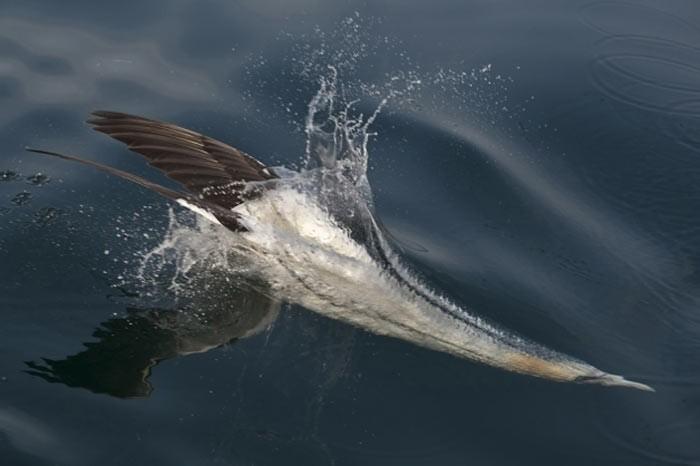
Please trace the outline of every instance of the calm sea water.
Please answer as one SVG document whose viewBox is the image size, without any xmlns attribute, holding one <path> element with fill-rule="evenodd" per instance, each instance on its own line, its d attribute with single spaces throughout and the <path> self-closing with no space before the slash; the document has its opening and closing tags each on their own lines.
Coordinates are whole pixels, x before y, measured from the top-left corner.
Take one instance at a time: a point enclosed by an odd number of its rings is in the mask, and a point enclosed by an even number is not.
<svg viewBox="0 0 700 466">
<path fill-rule="evenodd" d="M 4 465 L 700 465 L 700 8 L 696 1 L 432 1 L 331 2 L 316 0 L 268 1 L 58 2 L 27 0 L 3 5 L 0 28 L 0 461 Z M 404 94 L 379 115 L 370 149 L 370 175 L 379 214 L 405 255 L 428 281 L 476 312 L 547 345 L 656 388 L 657 393 L 554 383 L 512 374 L 378 336 L 217 283 L 184 308 L 164 283 L 146 298 L 134 277 L 140 253 L 160 243 L 168 225 L 167 204 L 153 194 L 87 169 L 24 153 L 25 145 L 75 153 L 163 181 L 125 148 L 89 130 L 82 121 L 95 109 L 118 110 L 176 122 L 234 144 L 270 164 L 297 165 L 304 151 L 303 117 L 323 63 L 339 65 L 345 79 L 368 97 L 358 105 L 373 109 L 372 91 L 357 83 L 383 85 L 393 77 L 421 79 L 421 89 Z M 273 326 L 248 338 L 240 338 L 279 311 Z"/>
</svg>

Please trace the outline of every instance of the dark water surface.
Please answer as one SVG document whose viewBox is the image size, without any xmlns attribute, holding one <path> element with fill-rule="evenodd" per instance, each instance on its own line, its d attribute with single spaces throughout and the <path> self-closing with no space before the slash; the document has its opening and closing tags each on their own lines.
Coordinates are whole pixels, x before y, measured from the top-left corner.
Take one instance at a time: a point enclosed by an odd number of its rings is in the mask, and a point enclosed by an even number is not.
<svg viewBox="0 0 700 466">
<path fill-rule="evenodd" d="M 700 5 L 695 1 L 386 1 L 370 2 L 286 1 L 58 2 L 28 0 L 1 5 L 0 28 L 0 463 L 4 465 L 662 465 L 700 465 Z M 566 385 L 515 375 L 364 332 L 295 307 L 280 306 L 258 295 L 206 279 L 212 288 L 182 310 L 165 286 L 157 304 L 132 290 L 135 255 L 159 243 L 168 223 L 167 204 L 153 194 L 87 169 L 24 153 L 27 145 L 79 154 L 160 180 L 140 159 L 82 124 L 90 110 L 111 109 L 172 121 L 227 141 L 271 164 L 297 164 L 304 152 L 303 117 L 319 77 L 293 71 L 317 50 L 353 65 L 342 70 L 350 81 L 380 84 L 393 74 L 414 72 L 423 77 L 423 91 L 380 114 L 370 148 L 370 176 L 380 216 L 415 267 L 433 284 L 474 311 L 549 346 L 655 387 L 656 393 L 582 385 Z M 247 338 L 243 337 L 276 315 L 275 325 Z M 357 51 L 364 59 L 341 57 L 339 51 Z"/>
</svg>

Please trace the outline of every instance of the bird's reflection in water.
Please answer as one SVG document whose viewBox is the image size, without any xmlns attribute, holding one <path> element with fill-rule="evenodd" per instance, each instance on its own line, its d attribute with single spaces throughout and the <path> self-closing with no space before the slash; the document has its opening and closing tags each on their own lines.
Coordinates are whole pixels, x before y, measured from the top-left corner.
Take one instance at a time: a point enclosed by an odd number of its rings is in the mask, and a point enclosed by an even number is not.
<svg viewBox="0 0 700 466">
<path fill-rule="evenodd" d="M 61 383 L 73 387 L 82 387 L 96 393 L 102 393 L 121 398 L 146 397 L 154 390 L 148 379 L 153 367 L 164 360 L 195 353 L 202 353 L 256 333 L 271 325 L 278 312 L 280 303 L 267 295 L 259 286 L 234 286 L 221 278 L 219 282 L 208 281 L 205 292 L 195 293 L 187 305 L 176 310 L 155 308 L 140 309 L 128 308 L 126 316 L 110 319 L 102 323 L 92 334 L 98 341 L 84 343 L 85 350 L 60 360 L 44 359 L 40 362 L 26 362 L 29 368 L 27 372 L 53 383 Z"/>
</svg>

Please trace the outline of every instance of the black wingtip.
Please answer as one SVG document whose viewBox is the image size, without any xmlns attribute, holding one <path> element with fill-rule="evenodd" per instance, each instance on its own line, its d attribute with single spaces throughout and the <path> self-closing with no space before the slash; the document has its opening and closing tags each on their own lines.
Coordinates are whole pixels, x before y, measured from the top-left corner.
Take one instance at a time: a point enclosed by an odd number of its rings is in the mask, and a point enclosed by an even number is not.
<svg viewBox="0 0 700 466">
<path fill-rule="evenodd" d="M 91 112 L 91 116 L 98 118 L 124 118 L 131 117 L 131 115 L 122 112 L 118 112 L 105 110 L 96 110 Z"/>
<path fill-rule="evenodd" d="M 117 119 L 123 119 L 126 115 L 121 113 L 103 110 L 96 110 L 91 112 L 89 117 L 86 121 L 87 124 L 93 127 L 93 129 L 98 129 L 99 126 L 107 121 Z"/>
<path fill-rule="evenodd" d="M 154 120 L 131 114 L 122 112 L 103 110 L 95 110 L 90 113 L 90 117 L 85 121 L 90 125 L 94 126 L 111 122 L 116 122 L 135 119 L 155 123 L 159 123 Z"/>
<path fill-rule="evenodd" d="M 65 155 L 55 152 L 39 149 L 37 149 L 29 147 L 25 147 L 26 151 L 43 155 L 47 155 L 62 158 L 67 158 Z"/>
</svg>

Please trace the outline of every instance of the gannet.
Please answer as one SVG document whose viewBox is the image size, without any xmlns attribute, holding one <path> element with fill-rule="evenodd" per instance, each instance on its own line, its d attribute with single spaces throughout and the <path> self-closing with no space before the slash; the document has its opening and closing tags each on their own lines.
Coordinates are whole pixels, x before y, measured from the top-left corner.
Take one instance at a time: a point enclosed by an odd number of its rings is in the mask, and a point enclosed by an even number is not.
<svg viewBox="0 0 700 466">
<path fill-rule="evenodd" d="M 118 112 L 96 111 L 88 122 L 97 130 L 122 142 L 182 186 L 183 190 L 171 189 L 143 178 L 91 160 L 38 149 L 27 150 L 84 164 L 144 187 L 192 211 L 200 217 L 230 231 L 236 251 L 256 265 L 275 297 L 377 334 L 396 338 L 428 348 L 518 373 L 556 381 L 628 387 L 653 392 L 651 387 L 601 370 L 589 364 L 530 341 L 485 320 L 432 289 L 411 272 L 391 246 L 375 215 L 366 170 L 366 160 L 359 164 L 337 155 L 344 150 L 353 150 L 353 143 L 347 138 L 314 141 L 321 164 L 317 167 L 296 172 L 282 167 L 269 167 L 242 151 L 212 138 L 172 124 Z"/>
</svg>

